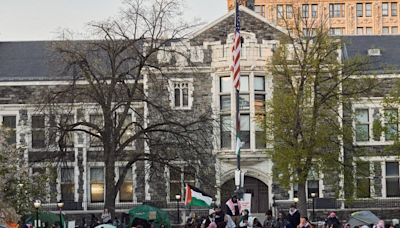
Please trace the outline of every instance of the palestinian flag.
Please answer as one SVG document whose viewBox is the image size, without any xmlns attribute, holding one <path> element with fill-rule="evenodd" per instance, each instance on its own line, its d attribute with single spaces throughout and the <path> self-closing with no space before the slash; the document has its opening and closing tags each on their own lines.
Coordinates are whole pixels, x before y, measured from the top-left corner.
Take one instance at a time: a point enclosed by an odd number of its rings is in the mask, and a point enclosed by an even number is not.
<svg viewBox="0 0 400 228">
<path fill-rule="evenodd" d="M 194 206 L 207 207 L 211 207 L 212 199 L 213 198 L 199 189 L 188 184 L 186 184 L 185 204 L 186 205 Z"/>
</svg>

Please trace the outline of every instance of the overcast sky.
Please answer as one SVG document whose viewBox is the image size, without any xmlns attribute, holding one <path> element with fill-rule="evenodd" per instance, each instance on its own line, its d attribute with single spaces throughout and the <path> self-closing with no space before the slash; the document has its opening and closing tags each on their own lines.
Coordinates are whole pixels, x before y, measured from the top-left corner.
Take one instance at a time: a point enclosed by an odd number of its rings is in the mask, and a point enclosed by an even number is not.
<svg viewBox="0 0 400 228">
<path fill-rule="evenodd" d="M 66 28 L 75 32 L 82 32 L 86 23 L 92 21 L 98 21 L 118 14 L 119 10 L 122 6 L 121 0 L 1 0 L 0 13 L 0 41 L 42 40 L 56 39 L 59 36 L 62 29 Z M 226 0 L 182 0 L 185 2 L 186 14 L 186 19 L 191 20 L 194 18 L 200 18 L 207 23 L 222 16 L 227 12 Z"/>
</svg>

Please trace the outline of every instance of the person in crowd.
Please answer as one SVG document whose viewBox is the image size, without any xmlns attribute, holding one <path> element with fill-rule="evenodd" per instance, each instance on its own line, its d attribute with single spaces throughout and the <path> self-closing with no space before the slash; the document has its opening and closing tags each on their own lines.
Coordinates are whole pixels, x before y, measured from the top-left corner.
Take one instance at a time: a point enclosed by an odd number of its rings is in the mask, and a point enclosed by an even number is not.
<svg viewBox="0 0 400 228">
<path fill-rule="evenodd" d="M 276 220 L 276 224 L 275 228 L 286 228 L 286 227 L 288 224 L 287 219 L 286 221 L 285 216 L 283 212 L 279 212 L 277 217 Z"/>
<path fill-rule="evenodd" d="M 288 223 L 290 224 L 290 228 L 297 228 L 300 222 L 300 214 L 295 204 L 292 204 L 289 210 L 289 213 L 287 217 Z"/>
<path fill-rule="evenodd" d="M 193 212 L 191 212 L 190 215 L 185 224 L 185 227 L 187 228 L 194 227 L 192 228 L 197 227 L 197 221 L 196 214 Z"/>
<path fill-rule="evenodd" d="M 227 217 L 226 219 L 225 214 L 222 210 L 220 206 L 216 206 L 215 209 L 215 223 L 216 223 L 218 228 L 225 228 L 227 223 Z"/>
<path fill-rule="evenodd" d="M 112 223 L 112 219 L 111 214 L 108 210 L 107 208 L 104 208 L 103 212 L 101 216 L 102 223 L 105 224 Z"/>
<path fill-rule="evenodd" d="M 249 211 L 246 209 L 245 209 L 242 211 L 242 215 L 239 222 L 239 226 L 237 227 L 241 228 L 245 228 L 249 227 L 250 223 L 249 225 Z"/>
<path fill-rule="evenodd" d="M 296 227 L 301 228 L 312 228 L 312 226 L 309 222 L 308 217 L 301 217 L 300 220 L 300 222 L 298 226 Z"/>
<path fill-rule="evenodd" d="M 268 210 L 265 214 L 265 219 L 263 225 L 264 228 L 276 228 L 276 221 L 272 214 L 272 210 Z"/>
<path fill-rule="evenodd" d="M 90 227 L 93 228 L 100 224 L 99 221 L 95 215 L 96 214 L 91 214 L 91 216 Z"/>
<path fill-rule="evenodd" d="M 252 227 L 255 228 L 263 228 L 263 226 L 259 220 L 258 219 L 254 217 L 252 224 Z"/>
<path fill-rule="evenodd" d="M 226 214 L 225 215 L 227 222 L 226 228 L 236 228 L 236 224 L 235 223 L 231 217 L 230 215 Z"/>
<path fill-rule="evenodd" d="M 330 212 L 326 220 L 325 221 L 325 227 L 330 228 L 337 228 L 341 227 L 341 225 L 339 219 L 337 217 L 335 212 Z"/>
<path fill-rule="evenodd" d="M 238 196 L 234 194 L 226 203 L 226 213 L 231 216 L 232 220 L 234 221 L 236 225 L 238 225 L 240 220 L 241 206 L 240 202 L 237 197 Z"/>
<path fill-rule="evenodd" d="M 214 222 L 215 220 L 215 210 L 213 209 L 209 209 L 208 217 L 203 220 L 202 225 L 201 227 L 206 228 L 210 226 L 210 224 Z"/>
<path fill-rule="evenodd" d="M 375 226 L 375 228 L 385 228 L 385 224 L 383 220 L 379 220 L 379 221 Z"/>
</svg>

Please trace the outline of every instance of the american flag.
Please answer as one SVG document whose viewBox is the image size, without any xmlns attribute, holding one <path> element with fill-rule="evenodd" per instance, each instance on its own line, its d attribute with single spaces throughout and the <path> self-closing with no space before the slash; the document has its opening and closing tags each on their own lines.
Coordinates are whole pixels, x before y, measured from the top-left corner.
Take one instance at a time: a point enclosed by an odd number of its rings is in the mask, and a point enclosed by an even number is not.
<svg viewBox="0 0 400 228">
<path fill-rule="evenodd" d="M 233 76 L 233 87 L 235 88 L 236 92 L 236 149 L 236 154 L 240 159 L 240 152 L 241 144 L 242 144 L 240 140 L 240 122 L 239 101 L 240 79 L 240 61 L 241 47 L 240 24 L 239 4 L 236 0 L 235 9 L 235 27 L 234 38 L 232 48 L 232 53 L 233 61 L 231 69 Z"/>
<path fill-rule="evenodd" d="M 231 70 L 233 74 L 233 85 L 238 92 L 240 89 L 240 59 L 241 47 L 240 26 L 239 4 L 236 0 L 235 9 L 235 27 L 234 38 L 232 47 L 232 51 L 233 63 L 231 69 Z"/>
</svg>

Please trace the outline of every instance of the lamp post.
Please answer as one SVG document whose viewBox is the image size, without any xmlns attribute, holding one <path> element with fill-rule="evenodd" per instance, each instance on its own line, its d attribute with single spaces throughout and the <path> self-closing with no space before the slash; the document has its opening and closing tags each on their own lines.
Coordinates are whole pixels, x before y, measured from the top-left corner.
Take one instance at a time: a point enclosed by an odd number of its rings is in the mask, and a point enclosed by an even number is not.
<svg viewBox="0 0 400 228">
<path fill-rule="evenodd" d="M 295 205 L 297 206 L 298 201 L 299 201 L 298 197 L 294 197 L 293 200 Z"/>
<path fill-rule="evenodd" d="M 317 193 L 313 192 L 309 195 L 311 195 L 312 201 L 312 221 L 315 221 L 315 200 L 316 194 Z"/>
<path fill-rule="evenodd" d="M 64 205 L 64 202 L 61 200 L 57 202 L 57 206 L 59 209 L 60 224 L 60 228 L 63 228 L 64 226 L 64 225 L 62 221 L 62 209 Z"/>
<path fill-rule="evenodd" d="M 180 224 L 180 217 L 179 206 L 179 202 L 181 198 L 181 195 L 180 194 L 176 194 L 175 197 L 177 204 L 177 224 Z"/>
<path fill-rule="evenodd" d="M 36 209 L 36 226 L 37 228 L 40 227 L 39 216 L 39 212 L 38 214 L 39 209 L 41 206 L 41 201 L 39 200 L 35 200 L 34 202 L 34 206 Z"/>
</svg>

